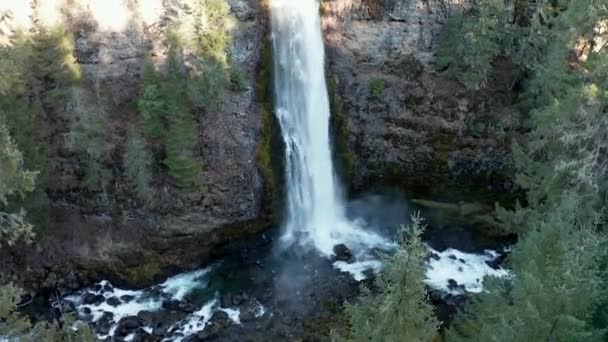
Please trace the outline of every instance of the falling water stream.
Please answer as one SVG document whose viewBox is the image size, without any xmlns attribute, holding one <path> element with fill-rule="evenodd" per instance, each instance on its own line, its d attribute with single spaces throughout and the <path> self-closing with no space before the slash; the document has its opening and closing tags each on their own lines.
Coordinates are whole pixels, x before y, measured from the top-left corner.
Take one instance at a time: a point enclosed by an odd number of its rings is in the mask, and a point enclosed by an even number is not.
<svg viewBox="0 0 608 342">
<path fill-rule="evenodd" d="M 276 114 L 280 124 L 285 145 L 287 200 L 285 229 L 282 240 L 287 246 L 296 243 L 306 246 L 313 246 L 325 255 L 332 255 L 334 245 L 344 243 L 350 248 L 389 246 L 388 241 L 378 235 L 369 232 L 346 219 L 344 202 L 334 169 L 331 152 L 329 130 L 330 110 L 324 68 L 324 47 L 322 37 L 319 12 L 319 4 L 317 0 L 271 0 L 272 36 L 275 70 Z"/>
</svg>

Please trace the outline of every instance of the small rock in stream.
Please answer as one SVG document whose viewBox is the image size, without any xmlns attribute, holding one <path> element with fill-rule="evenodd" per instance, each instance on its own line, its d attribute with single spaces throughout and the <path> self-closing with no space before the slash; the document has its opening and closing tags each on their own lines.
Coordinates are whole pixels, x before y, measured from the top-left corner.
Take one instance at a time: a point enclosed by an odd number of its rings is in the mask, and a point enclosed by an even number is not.
<svg viewBox="0 0 608 342">
<path fill-rule="evenodd" d="M 121 304 L 121 301 L 116 297 L 110 297 L 110 298 L 106 300 L 106 303 L 111 306 L 114 307 L 116 307 Z"/>
<path fill-rule="evenodd" d="M 84 295 L 82 300 L 83 304 L 88 305 L 98 305 L 104 302 L 105 301 L 105 297 L 91 292 L 89 292 L 85 295 Z"/>
<path fill-rule="evenodd" d="M 350 250 L 345 244 L 338 244 L 333 247 L 333 252 L 335 256 L 335 260 L 340 261 L 350 262 L 354 261 L 354 258 L 351 251 Z"/>
<path fill-rule="evenodd" d="M 456 280 L 452 279 L 448 279 L 448 288 L 452 291 L 457 291 L 463 293 L 467 290 L 466 289 L 464 285 L 461 285 L 456 282 Z"/>
<path fill-rule="evenodd" d="M 122 337 L 129 335 L 131 333 L 141 326 L 141 324 L 139 320 L 136 316 L 128 316 L 130 317 L 125 317 L 121 319 L 118 323 L 118 324 L 115 335 Z"/>
</svg>

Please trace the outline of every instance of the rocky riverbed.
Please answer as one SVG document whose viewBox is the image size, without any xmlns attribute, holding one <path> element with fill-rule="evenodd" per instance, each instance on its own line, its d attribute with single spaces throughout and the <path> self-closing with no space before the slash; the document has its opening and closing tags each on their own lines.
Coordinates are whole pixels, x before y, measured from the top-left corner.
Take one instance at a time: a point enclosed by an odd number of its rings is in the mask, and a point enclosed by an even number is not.
<svg viewBox="0 0 608 342">
<path fill-rule="evenodd" d="M 117 288 L 105 280 L 79 291 L 54 297 L 50 302 L 56 313 L 74 312 L 78 318 L 91 324 L 101 340 L 132 341 L 196 341 L 211 340 L 234 341 L 318 339 L 328 335 L 329 330 L 343 327 L 345 323 L 342 313 L 343 302 L 355 300 L 361 286 L 373 287 L 374 276 L 381 268 L 380 258 L 358 261 L 346 245 L 336 245 L 332 259 L 319 256 L 317 252 L 297 248 L 283 249 L 278 243 L 278 231 L 273 233 L 262 234 L 245 242 L 239 250 L 203 268 L 176 275 L 156 285 L 137 290 Z M 427 283 L 431 300 L 443 322 L 449 321 L 456 308 L 462 305 L 471 294 L 482 292 L 483 275 L 509 276 L 509 272 L 500 266 L 508 250 L 509 241 L 489 242 L 467 232 L 472 229 L 459 225 L 430 225 L 425 236 L 429 249 L 427 260 Z M 368 196 L 360 200 L 351 202 L 351 214 L 355 209 L 360 215 L 360 220 L 371 222 L 384 234 L 395 234 L 393 221 L 410 211 L 407 204 L 380 196 Z"/>
</svg>

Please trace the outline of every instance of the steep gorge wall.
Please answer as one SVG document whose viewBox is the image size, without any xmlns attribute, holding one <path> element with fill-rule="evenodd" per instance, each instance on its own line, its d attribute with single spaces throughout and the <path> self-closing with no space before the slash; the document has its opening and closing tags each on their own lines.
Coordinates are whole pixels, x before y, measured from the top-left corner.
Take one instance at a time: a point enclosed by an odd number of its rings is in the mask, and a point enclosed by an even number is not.
<svg viewBox="0 0 608 342">
<path fill-rule="evenodd" d="M 496 61 L 495 72 L 487 86 L 479 90 L 470 90 L 441 74 L 432 63 L 443 27 L 449 11 L 462 10 L 471 4 L 468 0 L 324 0 L 321 8 L 327 48 L 329 77 L 333 85 L 333 96 L 340 106 L 336 111 L 345 121 L 343 137 L 350 159 L 350 182 L 354 191 L 386 186 L 402 188 L 409 196 L 420 196 L 444 200 L 472 200 L 491 203 L 513 189 L 513 164 L 510 154 L 511 137 L 520 127 L 519 113 L 512 103 L 510 68 L 507 61 Z"/>
<path fill-rule="evenodd" d="M 57 286 L 57 281 L 72 282 L 59 285 L 76 286 L 81 281 L 105 276 L 134 285 L 144 285 L 171 270 L 195 267 L 220 254 L 234 241 L 268 226 L 263 189 L 264 181 L 255 159 L 261 125 L 254 83 L 266 30 L 266 14 L 262 4 L 254 0 L 228 0 L 234 21 L 230 29 L 229 60 L 245 77 L 244 89 L 235 90 L 227 87 L 217 106 L 196 110 L 198 125 L 198 143 L 194 154 L 202 170 L 202 191 L 183 196 L 158 174 L 153 181 L 155 205 L 146 209 L 134 199 L 133 187 L 124 173 L 123 157 L 128 125 L 136 120 L 143 68 L 149 61 L 162 71 L 168 52 L 167 32 L 170 18 L 180 20 L 194 0 L 59 0 L 27 1 L 17 0 L 0 3 L 0 11 L 4 16 L 0 30 L 0 38 L 7 42 L 7 37 L 17 30 L 30 30 L 35 24 L 45 27 L 59 26 L 73 38 L 74 55 L 82 80 L 62 109 L 45 114 L 50 172 L 47 192 L 50 198 L 49 223 L 33 248 L 14 248 L 3 260 L 15 270 L 21 275 L 14 279 L 34 282 L 33 286 Z M 84 185 L 82 159 L 65 141 L 76 111 L 88 111 L 102 118 L 104 132 L 101 162 L 112 176 L 105 191 L 92 191 Z M 198 56 L 190 54 L 185 57 L 186 66 Z"/>
<path fill-rule="evenodd" d="M 171 271 L 194 267 L 222 253 L 232 242 L 269 226 L 268 199 L 277 196 L 265 181 L 272 178 L 267 169 L 273 132 L 269 132 L 271 88 L 267 14 L 263 0 L 226 0 L 235 19 L 230 31 L 229 59 L 245 76 L 245 90 L 226 89 L 216 108 L 197 109 L 198 141 L 195 153 L 203 171 L 203 191 L 189 196 L 180 196 L 160 174 L 154 182 L 156 206 L 146 209 L 136 202 L 122 164 L 127 125 L 136 115 L 144 64 L 151 60 L 161 71 L 168 55 L 167 33 L 169 18 L 182 16 L 184 6 L 195 0 L 35 0 L 32 7 L 19 0 L 0 3 L 0 11 L 12 10 L 12 16 L 0 24 L 0 45 L 15 28 L 31 29 L 34 21 L 49 26 L 59 23 L 72 35 L 77 66 L 84 77 L 80 87 L 60 112 L 48 113 L 48 140 L 51 169 L 47 190 L 50 200 L 49 226 L 33 249 L 17 249 L 2 257 L 12 269 L 21 271 L 21 279 L 34 282 L 33 286 L 77 286 L 84 280 L 108 277 L 141 286 Z M 448 10 L 461 8 L 469 3 L 464 0 L 323 0 L 321 6 L 337 149 L 352 190 L 361 191 L 377 187 L 396 186 L 411 196 L 451 200 L 464 198 L 490 202 L 513 189 L 510 139 L 520 126 L 519 114 L 511 104 L 509 65 L 504 61 L 497 61 L 495 74 L 485 88 L 473 91 L 441 75 L 431 63 Z M 104 117 L 103 164 L 112 172 L 112 179 L 106 192 L 89 191 L 83 184 L 81 159 L 64 141 L 75 110 L 89 110 Z M 186 66 L 197 57 L 191 53 L 185 60 Z"/>
</svg>

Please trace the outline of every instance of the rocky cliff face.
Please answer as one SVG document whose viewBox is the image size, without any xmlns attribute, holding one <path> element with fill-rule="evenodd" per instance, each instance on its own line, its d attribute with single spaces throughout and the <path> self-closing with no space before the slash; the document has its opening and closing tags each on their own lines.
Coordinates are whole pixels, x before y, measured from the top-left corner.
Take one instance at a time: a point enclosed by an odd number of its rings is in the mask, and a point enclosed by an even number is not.
<svg viewBox="0 0 608 342">
<path fill-rule="evenodd" d="M 133 192 L 124 173 L 122 157 L 126 141 L 126 127 L 137 114 L 136 101 L 139 95 L 143 68 L 148 60 L 161 68 L 167 56 L 167 33 L 169 17 L 179 20 L 190 1 L 135 0 L 131 1 L 47 0 L 21 6 L 19 1 L 0 6 L 9 16 L 1 28 L 5 36 L 15 30 L 31 28 L 34 22 L 48 27 L 59 24 L 74 36 L 74 54 L 83 80 L 61 112 L 48 113 L 48 138 L 51 172 L 48 190 L 50 201 L 49 224 L 32 253 L 19 250 L 11 251 L 14 268 L 21 271 L 24 279 L 53 287 L 59 278 L 73 279 L 108 277 L 141 286 L 172 270 L 195 267 L 220 254 L 232 241 L 267 227 L 264 205 L 263 181 L 254 158 L 261 125 L 254 85 L 265 29 L 265 13 L 260 2 L 253 0 L 228 0 L 234 20 L 230 32 L 229 58 L 247 79 L 245 87 L 239 91 L 227 89 L 216 107 L 197 111 L 199 143 L 194 153 L 203 170 L 203 190 L 196 195 L 182 196 L 164 182 L 155 180 L 155 206 L 143 209 L 134 199 Z M 83 184 L 83 163 L 65 138 L 75 111 L 88 111 L 102 118 L 104 129 L 102 163 L 113 175 L 105 191 L 90 191 Z"/>
<path fill-rule="evenodd" d="M 28 5 L 18 1 L 0 5 L 0 11 L 11 10 L 11 17 L 0 24 L 0 41 L 18 27 L 28 29 L 36 22 L 49 26 L 59 23 L 74 36 L 74 53 L 83 81 L 61 112 L 48 113 L 48 139 L 51 174 L 47 191 L 51 200 L 49 226 L 32 253 L 17 249 L 2 258 L 34 286 L 76 286 L 83 280 L 105 277 L 141 286 L 168 272 L 196 266 L 224 252 L 236 239 L 268 227 L 265 202 L 269 195 L 256 159 L 262 135 L 269 134 L 261 109 L 256 84 L 266 83 L 255 70 L 270 61 L 262 54 L 266 46 L 267 14 L 262 0 L 228 0 L 234 20 L 228 57 L 245 74 L 245 90 L 226 90 L 217 107 L 197 111 L 199 134 L 196 155 L 203 170 L 203 191 L 193 196 L 180 196 L 161 179 L 155 181 L 155 206 L 147 209 L 136 203 L 122 164 L 127 124 L 138 114 L 134 103 L 140 92 L 143 65 L 150 60 L 161 69 L 168 53 L 167 33 L 169 17 L 179 17 L 190 0 L 44 0 Z M 493 201 L 498 193 L 514 189 L 511 177 L 513 166 L 509 151 L 510 137 L 519 127 L 518 113 L 511 105 L 509 65 L 504 61 L 496 61 L 496 73 L 486 88 L 474 92 L 436 72 L 431 60 L 448 10 L 466 5 L 466 0 L 323 0 L 321 5 L 328 60 L 328 73 L 334 118 L 335 147 L 354 191 L 395 185 L 410 195 L 452 199 L 474 193 L 474 199 Z M 64 143 L 74 111 L 91 111 L 102 117 L 105 128 L 102 161 L 113 177 L 105 192 L 91 192 L 83 185 L 83 165 L 77 153 Z"/>
<path fill-rule="evenodd" d="M 507 61 L 496 61 L 495 75 L 483 90 L 472 91 L 445 77 L 435 70 L 432 61 L 443 25 L 450 10 L 460 10 L 470 2 L 461 0 L 325 0 L 322 7 L 323 19 L 327 47 L 329 76 L 337 114 L 346 122 L 342 133 L 349 156 L 351 180 L 354 190 L 361 190 L 373 187 L 398 186 L 411 196 L 421 196 L 452 200 L 468 196 L 469 200 L 494 201 L 497 194 L 513 190 L 512 174 L 513 164 L 509 151 L 510 137 L 519 127 L 519 113 L 511 105 L 511 80 Z"/>
</svg>

